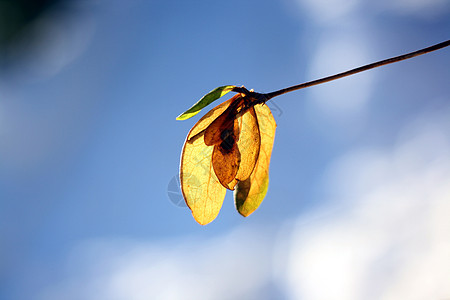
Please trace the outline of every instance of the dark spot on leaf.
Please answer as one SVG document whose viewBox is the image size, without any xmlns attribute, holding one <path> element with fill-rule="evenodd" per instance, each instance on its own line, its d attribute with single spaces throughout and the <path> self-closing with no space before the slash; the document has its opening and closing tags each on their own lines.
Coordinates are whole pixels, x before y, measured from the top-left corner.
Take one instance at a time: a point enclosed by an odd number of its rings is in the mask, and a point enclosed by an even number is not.
<svg viewBox="0 0 450 300">
<path fill-rule="evenodd" d="M 231 151 L 236 141 L 235 142 L 235 137 L 232 129 L 224 129 L 221 133 L 220 137 L 222 141 L 220 145 L 221 148 L 226 152 L 227 152 Z"/>
</svg>

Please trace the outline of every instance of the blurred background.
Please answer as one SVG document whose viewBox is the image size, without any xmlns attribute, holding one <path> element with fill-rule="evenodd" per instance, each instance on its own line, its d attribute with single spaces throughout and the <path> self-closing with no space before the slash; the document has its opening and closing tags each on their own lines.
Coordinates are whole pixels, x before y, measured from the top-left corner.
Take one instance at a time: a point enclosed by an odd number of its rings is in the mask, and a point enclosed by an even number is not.
<svg viewBox="0 0 450 300">
<path fill-rule="evenodd" d="M 174 119 L 211 89 L 226 84 L 243 85 L 261 92 L 268 92 L 439 43 L 450 38 L 450 2 L 446 0 L 368 0 L 188 1 L 134 0 L 32 1 L 0 1 L 0 299 L 450 299 L 450 74 L 450 48 L 319 86 L 283 95 L 269 103 L 278 124 L 271 164 L 269 192 L 258 211 L 244 219 L 234 209 L 232 193 L 228 192 L 218 218 L 206 227 L 197 224 L 186 207 L 175 202 L 179 197 L 176 181 L 181 150 L 188 131 L 203 114 L 182 122 Z"/>
</svg>

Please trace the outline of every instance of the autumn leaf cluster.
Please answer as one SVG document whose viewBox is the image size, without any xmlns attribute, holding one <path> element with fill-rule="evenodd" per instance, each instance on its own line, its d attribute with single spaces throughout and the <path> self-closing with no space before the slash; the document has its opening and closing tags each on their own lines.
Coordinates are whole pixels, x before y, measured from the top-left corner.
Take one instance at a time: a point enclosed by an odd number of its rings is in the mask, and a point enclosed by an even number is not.
<svg viewBox="0 0 450 300">
<path fill-rule="evenodd" d="M 238 93 L 230 99 L 213 108 L 195 124 L 188 134 L 182 151 L 180 169 L 180 179 L 183 196 L 196 221 L 204 226 L 216 218 L 222 206 L 225 195 L 226 189 L 233 190 L 236 208 L 241 215 L 248 216 L 256 210 L 263 200 L 267 192 L 269 180 L 269 166 L 276 128 L 276 124 L 270 110 L 266 105 L 243 93 Z M 224 86 L 213 90 L 177 119 L 183 120 L 195 115 L 202 108 L 233 89 L 233 86 Z"/>
</svg>

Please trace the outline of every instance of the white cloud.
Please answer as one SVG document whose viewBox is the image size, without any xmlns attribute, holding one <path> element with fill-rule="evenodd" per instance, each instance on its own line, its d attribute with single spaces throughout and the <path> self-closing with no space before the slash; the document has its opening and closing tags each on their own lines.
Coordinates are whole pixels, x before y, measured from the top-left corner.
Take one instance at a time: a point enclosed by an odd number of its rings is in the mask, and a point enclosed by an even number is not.
<svg viewBox="0 0 450 300">
<path fill-rule="evenodd" d="M 89 241 L 74 250 L 69 269 L 70 278 L 63 281 L 59 286 L 50 288 L 41 295 L 41 299 L 128 299 L 132 300 L 149 299 L 236 299 L 240 298 L 253 299 L 262 299 L 258 293 L 269 281 L 270 258 L 271 246 L 266 237 L 260 238 L 257 231 L 239 230 L 215 239 L 196 239 L 176 240 L 163 244 L 156 244 L 129 241 L 107 240 Z"/>
<path fill-rule="evenodd" d="M 448 121 L 433 124 L 430 117 L 426 126 L 414 126 L 414 130 L 408 129 L 393 150 L 365 151 L 350 154 L 335 165 L 330 171 L 328 184 L 324 188 L 334 187 L 335 197 L 319 212 L 330 211 L 328 215 L 307 224 L 300 222 L 293 235 L 286 280 L 293 299 L 444 299 L 450 296 L 448 281 L 450 277 L 450 224 L 447 219 L 450 213 L 450 137 L 444 129 L 450 125 Z"/>
<path fill-rule="evenodd" d="M 370 61 L 368 48 L 371 43 L 366 39 L 363 32 L 349 32 L 345 33 L 338 31 L 332 31 L 327 34 L 323 34 L 319 40 L 319 45 L 317 51 L 315 51 L 309 70 L 309 78 L 316 79 L 345 71 L 369 63 Z M 342 120 L 354 117 L 364 112 L 370 96 L 372 89 L 374 75 L 371 73 L 365 73 L 329 83 L 323 84 L 313 88 L 309 92 L 311 105 L 315 106 L 328 116 Z"/>
<path fill-rule="evenodd" d="M 360 0 L 297 0 L 298 5 L 304 10 L 308 11 L 307 15 L 311 17 L 317 23 L 324 24 L 328 23 L 332 23 L 344 20 L 354 13 L 360 4 Z"/>
<path fill-rule="evenodd" d="M 382 11 L 390 12 L 401 15 L 408 15 L 420 17 L 425 18 L 430 18 L 442 15 L 448 13 L 450 9 L 449 1 L 445 0 L 380 0 L 373 3 Z"/>
<path fill-rule="evenodd" d="M 238 299 L 256 299 L 273 298 L 274 294 L 292 299 L 383 299 L 445 299 L 450 297 L 448 281 L 450 277 L 450 221 L 450 144 L 448 110 L 440 113 L 419 118 L 400 135 L 398 143 L 390 149 L 362 149 L 342 157 L 331 168 L 322 186 L 332 195 L 317 211 L 298 218 L 295 225 L 287 225 L 280 229 L 276 238 L 265 228 L 242 229 L 214 238 L 179 238 L 165 243 L 109 240 L 88 241 L 74 250 L 66 276 L 41 294 L 41 299 Z"/>
<path fill-rule="evenodd" d="M 450 11 L 450 5 L 448 0 L 381 0 L 377 1 L 359 0 L 294 0 L 295 5 L 303 17 L 308 16 L 316 24 L 322 26 L 335 26 L 340 24 L 344 24 L 350 20 L 358 20 L 362 13 L 366 17 L 374 17 L 381 12 L 385 12 L 401 16 L 407 16 L 423 18 L 431 18 L 444 15 Z"/>
</svg>

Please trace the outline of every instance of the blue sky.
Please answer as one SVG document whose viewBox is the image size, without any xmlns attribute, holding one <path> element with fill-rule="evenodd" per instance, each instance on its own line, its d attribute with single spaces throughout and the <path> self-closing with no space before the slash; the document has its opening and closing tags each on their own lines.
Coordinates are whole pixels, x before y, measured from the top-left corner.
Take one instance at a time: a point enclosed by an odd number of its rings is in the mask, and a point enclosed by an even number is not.
<svg viewBox="0 0 450 300">
<path fill-rule="evenodd" d="M 446 0 L 391 1 L 342 0 L 324 1 L 302 0 L 262 1 L 98 1 L 82 1 L 45 13 L 11 52 L 14 59 L 0 75 L 0 298 L 5 299 L 321 299 L 442 299 L 450 297 L 449 279 L 450 228 L 447 220 L 450 213 L 450 84 L 449 49 L 275 98 L 270 106 L 278 124 L 271 164 L 269 192 L 258 211 L 244 219 L 235 210 L 230 192 L 216 221 L 206 226 L 197 225 L 187 208 L 177 207 L 168 199 L 168 183 L 177 175 L 181 150 L 187 133 L 199 117 L 184 122 L 174 119 L 211 89 L 226 84 L 243 85 L 261 92 L 268 92 L 429 46 L 450 38 L 450 5 Z"/>
</svg>

